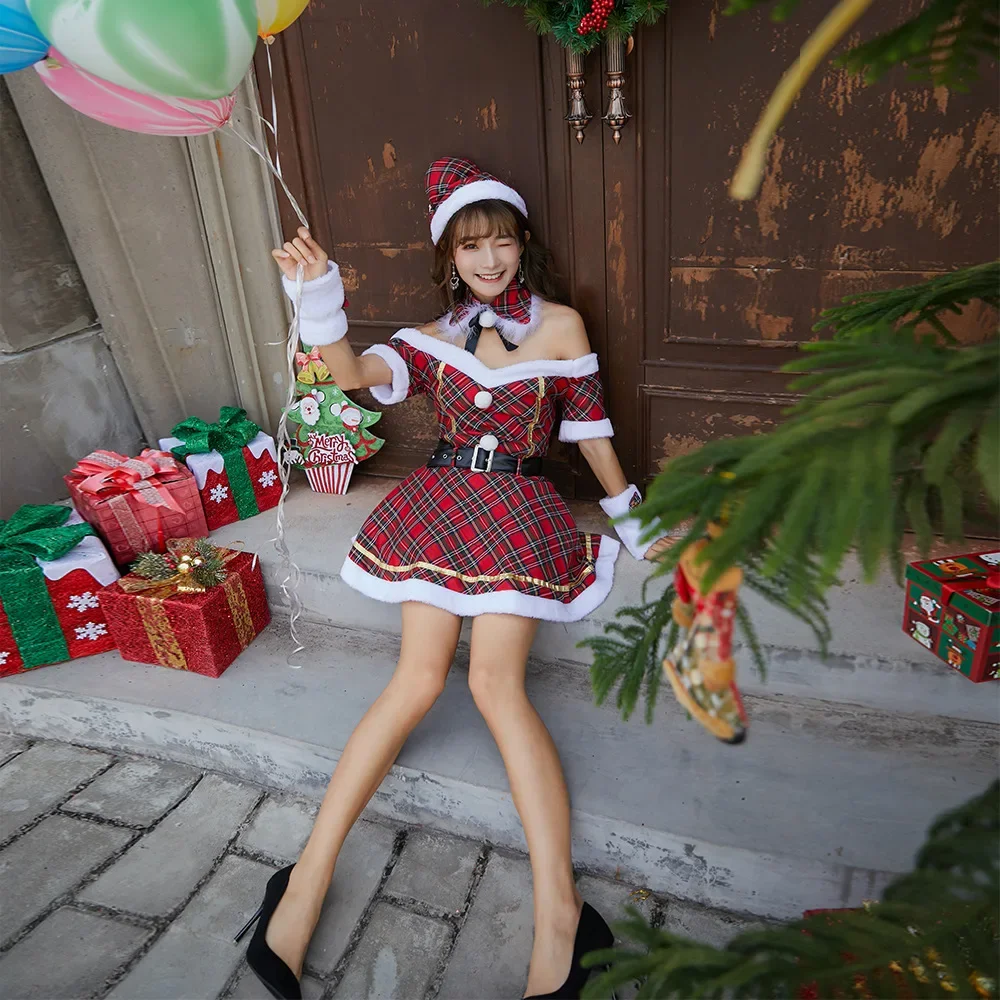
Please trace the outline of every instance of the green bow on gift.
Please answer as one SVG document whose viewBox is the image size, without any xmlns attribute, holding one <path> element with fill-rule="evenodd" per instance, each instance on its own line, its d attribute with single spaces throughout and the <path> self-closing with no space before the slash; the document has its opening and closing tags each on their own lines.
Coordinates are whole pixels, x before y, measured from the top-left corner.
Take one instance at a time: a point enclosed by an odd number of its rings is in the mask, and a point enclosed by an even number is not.
<svg viewBox="0 0 1000 1000">
<path fill-rule="evenodd" d="M 211 423 L 197 417 L 190 417 L 176 425 L 170 433 L 184 443 L 171 449 L 173 455 L 182 461 L 193 455 L 215 451 L 221 454 L 239 517 L 243 519 L 258 514 L 259 509 L 242 449 L 260 433 L 260 427 L 248 418 L 245 410 L 225 405 L 220 410 L 219 422 Z"/>
<path fill-rule="evenodd" d="M 46 587 L 44 574 L 35 559 L 50 561 L 66 555 L 84 538 L 95 533 L 88 523 L 66 524 L 72 513 L 72 509 L 61 505 L 22 505 L 7 522 L 0 521 L 0 599 L 26 669 L 46 664 L 62 662 L 69 659 L 68 647 Z"/>
</svg>

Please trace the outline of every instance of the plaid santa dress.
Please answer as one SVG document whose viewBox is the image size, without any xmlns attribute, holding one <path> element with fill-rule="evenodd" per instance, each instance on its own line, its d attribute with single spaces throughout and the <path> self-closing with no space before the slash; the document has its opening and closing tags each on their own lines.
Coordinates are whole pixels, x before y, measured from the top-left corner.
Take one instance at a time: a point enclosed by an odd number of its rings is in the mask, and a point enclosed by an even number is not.
<svg viewBox="0 0 1000 1000">
<path fill-rule="evenodd" d="M 374 509 L 355 538 L 341 572 L 345 582 L 371 597 L 388 602 L 419 601 L 464 617 L 487 613 L 505 613 L 559 622 L 577 621 L 598 606 L 610 591 L 619 542 L 611 537 L 579 532 L 563 499 L 545 477 L 422 466 L 410 474 Z M 371 389 L 377 400 L 388 405 L 421 393 L 432 396 L 443 439 L 458 447 L 477 445 L 486 434 L 497 438 L 502 453 L 523 457 L 543 455 L 559 413 L 561 441 L 612 436 L 594 353 L 575 360 L 521 362 L 493 369 L 454 344 L 408 329 L 366 352 L 380 355 L 393 372 L 392 383 Z"/>
</svg>

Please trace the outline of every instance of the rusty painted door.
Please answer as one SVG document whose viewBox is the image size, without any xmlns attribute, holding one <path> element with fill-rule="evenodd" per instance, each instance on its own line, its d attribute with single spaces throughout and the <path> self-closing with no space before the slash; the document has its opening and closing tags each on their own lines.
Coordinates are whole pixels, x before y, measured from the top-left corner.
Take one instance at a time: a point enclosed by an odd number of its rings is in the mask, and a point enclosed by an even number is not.
<svg viewBox="0 0 1000 1000">
<path fill-rule="evenodd" d="M 306 197 L 304 207 L 318 237 L 340 263 L 349 295 L 352 339 L 357 348 L 388 339 L 398 328 L 426 323 L 444 311 L 428 277 L 432 261 L 423 180 L 427 164 L 441 155 L 466 155 L 520 190 L 530 207 L 532 224 L 566 268 L 570 229 L 567 201 L 569 163 L 565 157 L 564 82 L 561 53 L 526 30 L 520 12 L 502 7 L 486 8 L 473 0 L 387 0 L 373 5 L 316 0 L 298 23 L 282 35 L 271 50 L 278 84 L 282 170 Z M 398 475 L 425 461 L 437 436 L 428 400 L 415 400 L 388 409 L 376 429 L 389 443 L 364 470 Z M 564 491 L 573 494 L 575 477 L 564 451 L 556 451 L 555 477 Z M 266 61 L 256 64 L 265 104 L 269 103 Z M 287 210 L 282 221 L 287 232 L 295 226 Z M 358 395 L 363 405 L 379 408 L 364 392 Z M 598 229 L 596 252 L 604 255 Z"/>
<path fill-rule="evenodd" d="M 790 114 L 772 146 L 760 196 L 744 205 L 729 200 L 726 186 L 765 99 L 829 4 L 826 0 L 804 2 L 788 25 L 776 26 L 763 15 L 724 16 L 722 1 L 674 4 L 664 22 L 642 33 L 629 67 L 637 116 L 629 150 L 607 150 L 604 171 L 609 178 L 609 323 L 633 367 L 618 378 L 638 387 L 635 418 L 643 474 L 653 476 L 666 458 L 690 451 L 709 438 L 767 431 L 792 398 L 778 367 L 793 357 L 796 345 L 822 335 L 812 331 L 820 310 L 855 292 L 914 283 L 939 272 L 995 258 L 997 244 L 997 76 L 994 65 L 974 92 L 964 96 L 905 82 L 902 72 L 870 88 L 833 66 L 816 75 Z M 890 5 L 864 20 L 865 34 L 894 26 L 902 15 Z M 986 334 L 991 318 L 976 311 L 958 321 L 957 331 L 968 337 Z M 616 203 L 615 184 L 635 192 Z M 642 332 L 634 339 L 626 332 L 631 325 Z"/>
<path fill-rule="evenodd" d="M 790 23 L 776 27 L 762 14 L 725 18 L 723 0 L 675 3 L 659 25 L 641 30 L 626 64 L 626 93 L 633 115 L 617 145 L 597 116 L 578 146 L 567 126 L 564 53 L 526 28 L 521 11 L 464 0 L 386 0 L 370 7 L 315 0 L 274 47 L 285 172 L 302 192 L 314 229 L 340 262 L 349 288 L 353 339 L 360 346 L 386 339 L 399 327 L 425 322 L 441 310 L 428 278 L 431 258 L 422 181 L 425 165 L 441 154 L 467 155 L 523 191 L 535 226 L 552 248 L 601 361 L 617 450 L 630 479 L 648 479 L 666 459 L 713 437 L 767 430 L 791 400 L 779 368 L 812 333 L 818 311 L 851 292 L 905 283 L 995 255 L 997 236 L 995 74 L 970 95 L 950 95 L 894 78 L 868 89 L 833 67 L 815 77 L 773 143 L 760 198 L 741 206 L 727 199 L 726 185 L 765 99 L 829 2 L 806 0 Z M 436 431 L 427 402 L 413 401 L 388 410 L 378 427 L 390 443 L 365 470 L 399 475 L 426 459 Z M 575 454 L 555 448 L 554 478 L 567 495 L 594 496 L 599 490 Z M 605 100 L 601 53 L 586 59 L 586 99 L 599 117 Z M 871 14 L 865 31 L 893 23 L 890 10 L 883 25 Z M 266 69 L 258 61 L 258 74 L 267 98 Z"/>
</svg>

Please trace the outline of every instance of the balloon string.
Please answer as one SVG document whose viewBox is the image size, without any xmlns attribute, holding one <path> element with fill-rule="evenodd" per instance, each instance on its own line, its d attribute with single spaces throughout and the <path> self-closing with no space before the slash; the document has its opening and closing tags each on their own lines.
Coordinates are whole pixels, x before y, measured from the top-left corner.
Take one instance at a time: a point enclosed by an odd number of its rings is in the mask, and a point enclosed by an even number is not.
<svg viewBox="0 0 1000 1000">
<path fill-rule="evenodd" d="M 285 343 L 288 386 L 285 403 L 280 416 L 277 431 L 278 471 L 282 489 L 276 509 L 276 534 L 272 541 L 280 559 L 282 578 L 279 585 L 289 610 L 289 631 L 294 647 L 287 662 L 294 669 L 300 669 L 302 665 L 290 659 L 306 648 L 299 638 L 297 624 L 303 613 L 303 606 L 299 592 L 302 576 L 300 568 L 292 558 L 287 542 L 285 518 L 285 503 L 290 487 L 290 472 L 292 443 L 288 430 L 288 413 L 295 399 L 295 357 L 299 344 L 300 315 L 304 280 L 304 266 L 300 262 L 296 268 L 296 279 L 292 318 Z M 257 143 L 240 132 L 230 117 L 225 123 L 228 130 L 247 146 L 263 163 L 278 182 L 302 225 L 309 228 L 307 219 L 284 179 L 280 167 L 280 158 L 274 164 L 266 149 L 261 149 Z M 272 122 L 266 122 L 275 138 L 275 149 L 277 154 L 278 119 L 270 54 L 268 49 L 268 67 L 270 79 L 272 106 Z"/>
<path fill-rule="evenodd" d="M 299 339 L 300 314 L 304 279 L 304 266 L 300 262 L 296 268 L 296 277 L 292 319 L 289 328 L 286 344 L 286 365 L 289 378 L 285 405 L 282 409 L 277 430 L 279 475 L 282 487 L 276 511 L 276 535 L 273 541 L 275 549 L 280 557 L 283 577 L 279 586 L 289 608 L 289 631 L 295 647 L 290 655 L 294 656 L 305 648 L 298 635 L 297 624 L 303 612 L 303 607 L 299 591 L 302 576 L 300 568 L 291 556 L 286 537 L 284 505 L 289 490 L 292 444 L 288 429 L 288 412 L 294 400 L 296 375 L 294 365 Z M 289 661 L 289 666 L 299 670 L 301 664 Z"/>
<path fill-rule="evenodd" d="M 278 140 L 278 115 L 271 55 L 271 47 L 269 43 L 265 48 L 266 52 L 271 104 L 271 119 L 268 123 L 274 139 L 275 161 L 276 171 L 281 175 L 280 150 Z"/>
<path fill-rule="evenodd" d="M 281 173 L 266 153 L 260 149 L 258 145 L 241 133 L 230 119 L 227 123 L 227 128 L 261 159 L 264 164 L 279 183 L 296 215 L 303 226 L 309 228 L 307 220 L 297 201 L 289 189 Z"/>
</svg>

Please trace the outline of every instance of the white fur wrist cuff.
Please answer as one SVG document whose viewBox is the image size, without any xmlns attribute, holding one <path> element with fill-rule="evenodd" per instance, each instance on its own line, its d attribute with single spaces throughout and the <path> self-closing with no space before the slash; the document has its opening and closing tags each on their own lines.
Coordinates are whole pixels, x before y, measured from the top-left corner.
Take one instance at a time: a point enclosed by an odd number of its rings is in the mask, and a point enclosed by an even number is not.
<svg viewBox="0 0 1000 1000">
<path fill-rule="evenodd" d="M 617 534 L 632 556 L 638 560 L 643 559 L 646 552 L 654 541 L 641 542 L 640 538 L 645 530 L 637 519 L 631 518 L 614 524 Z M 622 517 L 641 501 L 641 495 L 636 486 L 630 484 L 625 491 L 613 497 L 607 497 L 600 501 L 600 506 L 611 519 Z"/>
<path fill-rule="evenodd" d="M 373 386 L 369 390 L 378 403 L 385 405 L 393 404 L 403 401 L 407 397 L 409 389 L 409 376 L 405 361 L 389 344 L 376 344 L 362 352 L 362 356 L 369 355 L 375 355 L 381 358 L 388 366 L 392 374 L 391 383 Z"/>
<path fill-rule="evenodd" d="M 344 289 L 337 264 L 331 261 L 326 274 L 303 284 L 299 320 L 300 339 L 308 346 L 325 346 L 341 340 L 347 334 L 348 322 L 343 308 L 344 300 Z M 286 295 L 294 305 L 296 281 L 282 275 L 282 284 Z"/>
</svg>

